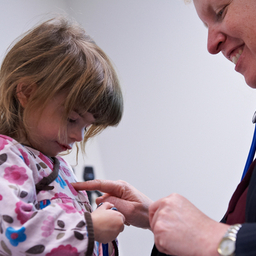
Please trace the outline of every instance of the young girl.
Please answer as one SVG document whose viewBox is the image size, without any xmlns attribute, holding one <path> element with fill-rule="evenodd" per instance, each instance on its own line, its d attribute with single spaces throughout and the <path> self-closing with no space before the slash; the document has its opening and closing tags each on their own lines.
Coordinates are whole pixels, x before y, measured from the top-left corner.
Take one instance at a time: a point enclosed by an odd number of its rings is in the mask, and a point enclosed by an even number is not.
<svg viewBox="0 0 256 256">
<path fill-rule="evenodd" d="M 111 209 L 114 205 L 108 203 L 104 204 L 92 213 L 86 193 L 76 192 L 71 185 L 76 179 L 71 168 L 58 154 L 71 149 L 77 142 L 81 142 L 83 150 L 86 141 L 107 127 L 117 125 L 121 119 L 123 108 L 122 94 L 116 74 L 109 60 L 102 50 L 96 45 L 80 26 L 63 17 L 56 17 L 41 24 L 29 32 L 12 47 L 7 54 L 2 64 L 0 72 L 0 231 L 0 255 L 45 255 L 49 256 L 66 255 L 72 256 L 85 255 L 98 255 L 102 248 L 96 248 L 96 242 L 110 244 L 124 228 L 124 216 L 119 212 Z M 108 247 L 112 255 L 117 255 L 117 248 Z"/>
</svg>

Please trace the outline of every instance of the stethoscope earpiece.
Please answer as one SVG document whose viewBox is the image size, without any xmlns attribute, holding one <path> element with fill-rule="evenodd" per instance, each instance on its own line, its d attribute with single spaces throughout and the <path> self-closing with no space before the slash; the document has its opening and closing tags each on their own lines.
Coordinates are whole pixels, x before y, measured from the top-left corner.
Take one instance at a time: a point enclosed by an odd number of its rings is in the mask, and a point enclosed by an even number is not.
<svg viewBox="0 0 256 256">
<path fill-rule="evenodd" d="M 255 111 L 252 118 L 252 123 L 255 124 L 256 122 L 256 111 Z"/>
</svg>

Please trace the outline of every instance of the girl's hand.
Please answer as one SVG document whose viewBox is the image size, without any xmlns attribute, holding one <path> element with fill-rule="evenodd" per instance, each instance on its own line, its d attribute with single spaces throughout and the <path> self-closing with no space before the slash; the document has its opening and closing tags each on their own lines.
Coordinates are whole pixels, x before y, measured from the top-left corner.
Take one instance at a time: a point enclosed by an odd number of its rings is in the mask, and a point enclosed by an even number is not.
<svg viewBox="0 0 256 256">
<path fill-rule="evenodd" d="M 107 243 L 113 241 L 118 235 L 118 234 L 124 230 L 124 223 L 125 219 L 123 215 L 123 214 L 118 211 L 110 209 L 115 206 L 114 205 L 107 202 L 103 204 L 98 208 L 91 214 L 94 230 L 94 232 L 95 240 L 101 243 Z"/>
<path fill-rule="evenodd" d="M 72 184 L 76 190 L 98 190 L 105 193 L 103 196 L 96 199 L 96 203 L 98 204 L 102 202 L 109 202 L 113 204 L 117 207 L 118 211 L 122 213 L 125 217 L 125 224 L 134 226 L 142 228 L 146 228 L 150 229 L 148 211 L 149 206 L 153 201 L 125 181 L 96 180 L 98 179 L 85 182 L 80 182 Z"/>
<path fill-rule="evenodd" d="M 172 194 L 167 197 L 160 199 L 152 204 L 149 209 L 149 218 L 151 227 L 154 234 L 155 244 L 159 251 L 169 255 L 182 255 L 186 256 L 193 255 L 204 256 L 202 255 L 214 256 L 218 256 L 217 248 L 219 243 L 229 226 L 225 224 L 219 223 L 209 218 L 185 198 L 177 194 Z"/>
</svg>

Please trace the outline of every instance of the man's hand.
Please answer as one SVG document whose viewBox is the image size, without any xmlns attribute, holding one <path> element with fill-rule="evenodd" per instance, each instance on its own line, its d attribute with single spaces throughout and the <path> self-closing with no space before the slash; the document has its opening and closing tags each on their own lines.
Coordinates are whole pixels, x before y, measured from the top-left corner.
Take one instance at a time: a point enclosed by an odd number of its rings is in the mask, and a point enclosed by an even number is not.
<svg viewBox="0 0 256 256">
<path fill-rule="evenodd" d="M 177 194 L 172 194 L 155 202 L 149 207 L 149 217 L 151 228 L 154 234 L 155 244 L 159 251 L 169 255 L 181 255 L 186 256 L 193 255 L 202 256 L 206 255 L 211 256 L 218 256 L 217 247 L 222 237 L 228 228 L 228 225 L 216 222 L 208 217 L 193 205 L 192 203 L 182 196 Z"/>
<path fill-rule="evenodd" d="M 149 205 L 153 202 L 149 198 L 129 184 L 127 182 L 123 181 L 97 180 L 98 179 L 85 182 L 80 182 L 72 184 L 76 190 L 98 190 L 106 194 L 96 199 L 96 203 L 107 202 L 112 203 L 125 217 L 125 224 L 134 226 L 142 228 L 146 228 L 150 229 L 148 211 Z"/>
</svg>

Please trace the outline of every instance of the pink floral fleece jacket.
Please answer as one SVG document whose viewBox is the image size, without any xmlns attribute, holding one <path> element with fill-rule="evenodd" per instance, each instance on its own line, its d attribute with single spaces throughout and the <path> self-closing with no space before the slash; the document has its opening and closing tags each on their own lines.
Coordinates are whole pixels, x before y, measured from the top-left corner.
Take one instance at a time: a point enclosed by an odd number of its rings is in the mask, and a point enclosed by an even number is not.
<svg viewBox="0 0 256 256">
<path fill-rule="evenodd" d="M 76 182 L 76 179 L 71 168 L 61 157 L 57 157 L 60 163 L 58 178 L 54 180 L 51 184 L 54 188 L 48 191 L 42 191 L 36 194 L 35 184 L 39 182 L 42 178 L 49 175 L 53 169 L 53 164 L 50 159 L 38 151 L 29 147 L 20 144 L 11 138 L 6 136 L 0 135 L 0 255 L 9 256 L 16 256 L 23 255 L 28 256 L 33 255 L 40 256 L 44 255 L 49 256 L 77 256 L 86 255 L 88 240 L 88 232 L 84 212 L 91 212 L 91 209 L 86 192 L 76 192 L 70 183 Z M 98 255 L 97 245 L 95 242 L 94 251 L 94 256 Z"/>
</svg>

